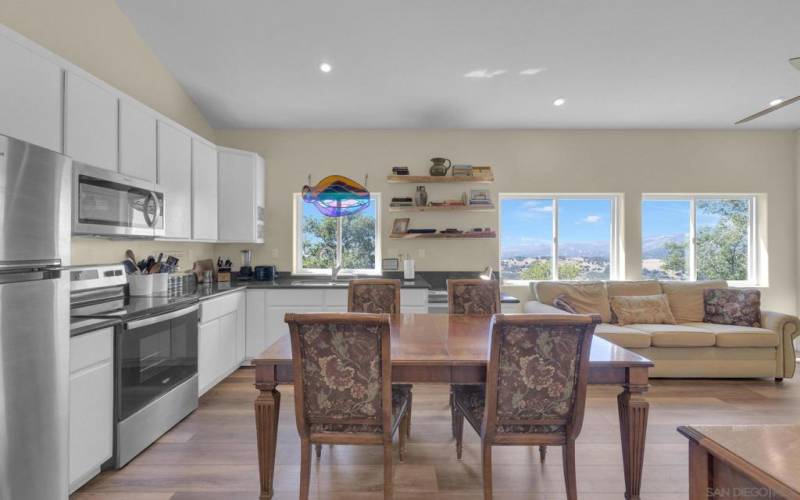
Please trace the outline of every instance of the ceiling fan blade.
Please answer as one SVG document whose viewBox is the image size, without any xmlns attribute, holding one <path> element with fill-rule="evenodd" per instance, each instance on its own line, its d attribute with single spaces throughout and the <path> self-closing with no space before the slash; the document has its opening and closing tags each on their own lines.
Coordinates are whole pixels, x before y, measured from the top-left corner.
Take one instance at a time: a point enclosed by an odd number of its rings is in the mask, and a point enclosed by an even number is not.
<svg viewBox="0 0 800 500">
<path fill-rule="evenodd" d="M 751 115 L 744 118 L 734 123 L 737 125 L 748 122 L 782 108 L 794 103 L 800 100 L 800 96 L 797 96 L 790 99 L 785 100 L 778 104 L 769 107 L 763 110 Z"/>
<path fill-rule="evenodd" d="M 789 61 L 790 63 L 795 69 L 800 70 L 800 57 L 794 57 L 796 58 L 791 58 Z"/>
</svg>

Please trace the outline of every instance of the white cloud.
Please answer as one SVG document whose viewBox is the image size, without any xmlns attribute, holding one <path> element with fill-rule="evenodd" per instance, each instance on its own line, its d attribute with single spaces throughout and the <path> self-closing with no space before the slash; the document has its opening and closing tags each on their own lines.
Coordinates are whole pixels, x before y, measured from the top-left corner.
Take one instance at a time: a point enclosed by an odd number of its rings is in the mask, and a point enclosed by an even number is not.
<svg viewBox="0 0 800 500">
<path fill-rule="evenodd" d="M 495 70 L 481 69 L 476 69 L 478 70 L 473 70 L 463 75 L 466 78 L 481 78 L 486 79 L 501 75 L 507 72 L 502 69 Z"/>
<path fill-rule="evenodd" d="M 541 201 L 530 201 L 523 203 L 523 207 L 527 210 L 531 212 L 538 212 L 549 213 L 553 211 L 553 207 L 552 204 L 542 205 Z"/>
<path fill-rule="evenodd" d="M 582 219 L 582 222 L 589 224 L 593 224 L 601 221 L 602 217 L 598 215 L 589 215 Z"/>
<path fill-rule="evenodd" d="M 528 68 L 523 70 L 519 72 L 520 75 L 531 76 L 536 75 L 542 72 L 546 71 L 546 68 L 540 67 L 536 67 L 534 68 Z"/>
</svg>

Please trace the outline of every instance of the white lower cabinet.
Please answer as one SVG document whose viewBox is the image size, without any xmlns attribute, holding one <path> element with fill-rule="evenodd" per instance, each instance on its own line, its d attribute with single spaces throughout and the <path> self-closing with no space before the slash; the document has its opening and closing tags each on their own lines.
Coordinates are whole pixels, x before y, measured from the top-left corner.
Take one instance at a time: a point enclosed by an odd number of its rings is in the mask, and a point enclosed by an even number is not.
<svg viewBox="0 0 800 500">
<path fill-rule="evenodd" d="M 239 291 L 201 301 L 200 308 L 200 323 L 198 327 L 198 379 L 199 395 L 202 395 L 237 369 L 244 358 L 244 347 L 243 343 L 245 316 L 245 310 L 244 291 Z"/>
<path fill-rule="evenodd" d="M 282 336 L 288 334 L 289 330 L 284 320 L 286 313 L 337 312 L 347 312 L 347 289 L 247 289 L 246 356 L 248 360 L 257 356 Z M 427 289 L 402 289 L 401 294 L 401 313 L 428 313 L 427 298 Z"/>
<path fill-rule="evenodd" d="M 113 347 L 114 331 L 112 327 L 70 338 L 69 425 L 69 470 L 70 492 L 74 491 L 100 472 L 101 465 L 111 458 L 113 450 L 113 426 L 114 422 L 113 407 Z"/>
</svg>

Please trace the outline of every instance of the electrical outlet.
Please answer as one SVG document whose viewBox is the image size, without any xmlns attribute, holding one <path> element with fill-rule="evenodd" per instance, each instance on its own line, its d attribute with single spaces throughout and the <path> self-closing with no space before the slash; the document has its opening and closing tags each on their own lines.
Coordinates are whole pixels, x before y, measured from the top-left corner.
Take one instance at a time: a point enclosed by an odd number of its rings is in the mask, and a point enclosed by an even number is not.
<svg viewBox="0 0 800 500">
<path fill-rule="evenodd" d="M 417 252 L 418 258 L 423 259 L 426 257 L 426 252 L 425 248 L 419 248 Z"/>
<path fill-rule="evenodd" d="M 279 249 L 277 248 L 273 248 L 271 252 L 272 256 L 272 258 L 278 258 L 279 256 Z"/>
</svg>

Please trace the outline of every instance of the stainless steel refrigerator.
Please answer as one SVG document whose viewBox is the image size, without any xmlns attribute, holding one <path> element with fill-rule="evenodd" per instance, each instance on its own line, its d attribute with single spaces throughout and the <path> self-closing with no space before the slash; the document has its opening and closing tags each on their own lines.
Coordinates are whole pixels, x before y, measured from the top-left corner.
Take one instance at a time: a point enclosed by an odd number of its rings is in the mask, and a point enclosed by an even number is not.
<svg viewBox="0 0 800 500">
<path fill-rule="evenodd" d="M 68 498 L 68 398 L 69 376 L 69 289 L 68 274 L 60 271 L 61 266 L 69 264 L 70 228 L 70 180 L 71 160 L 67 157 L 33 145 L 0 135 L 0 500 L 60 500 Z"/>
</svg>

